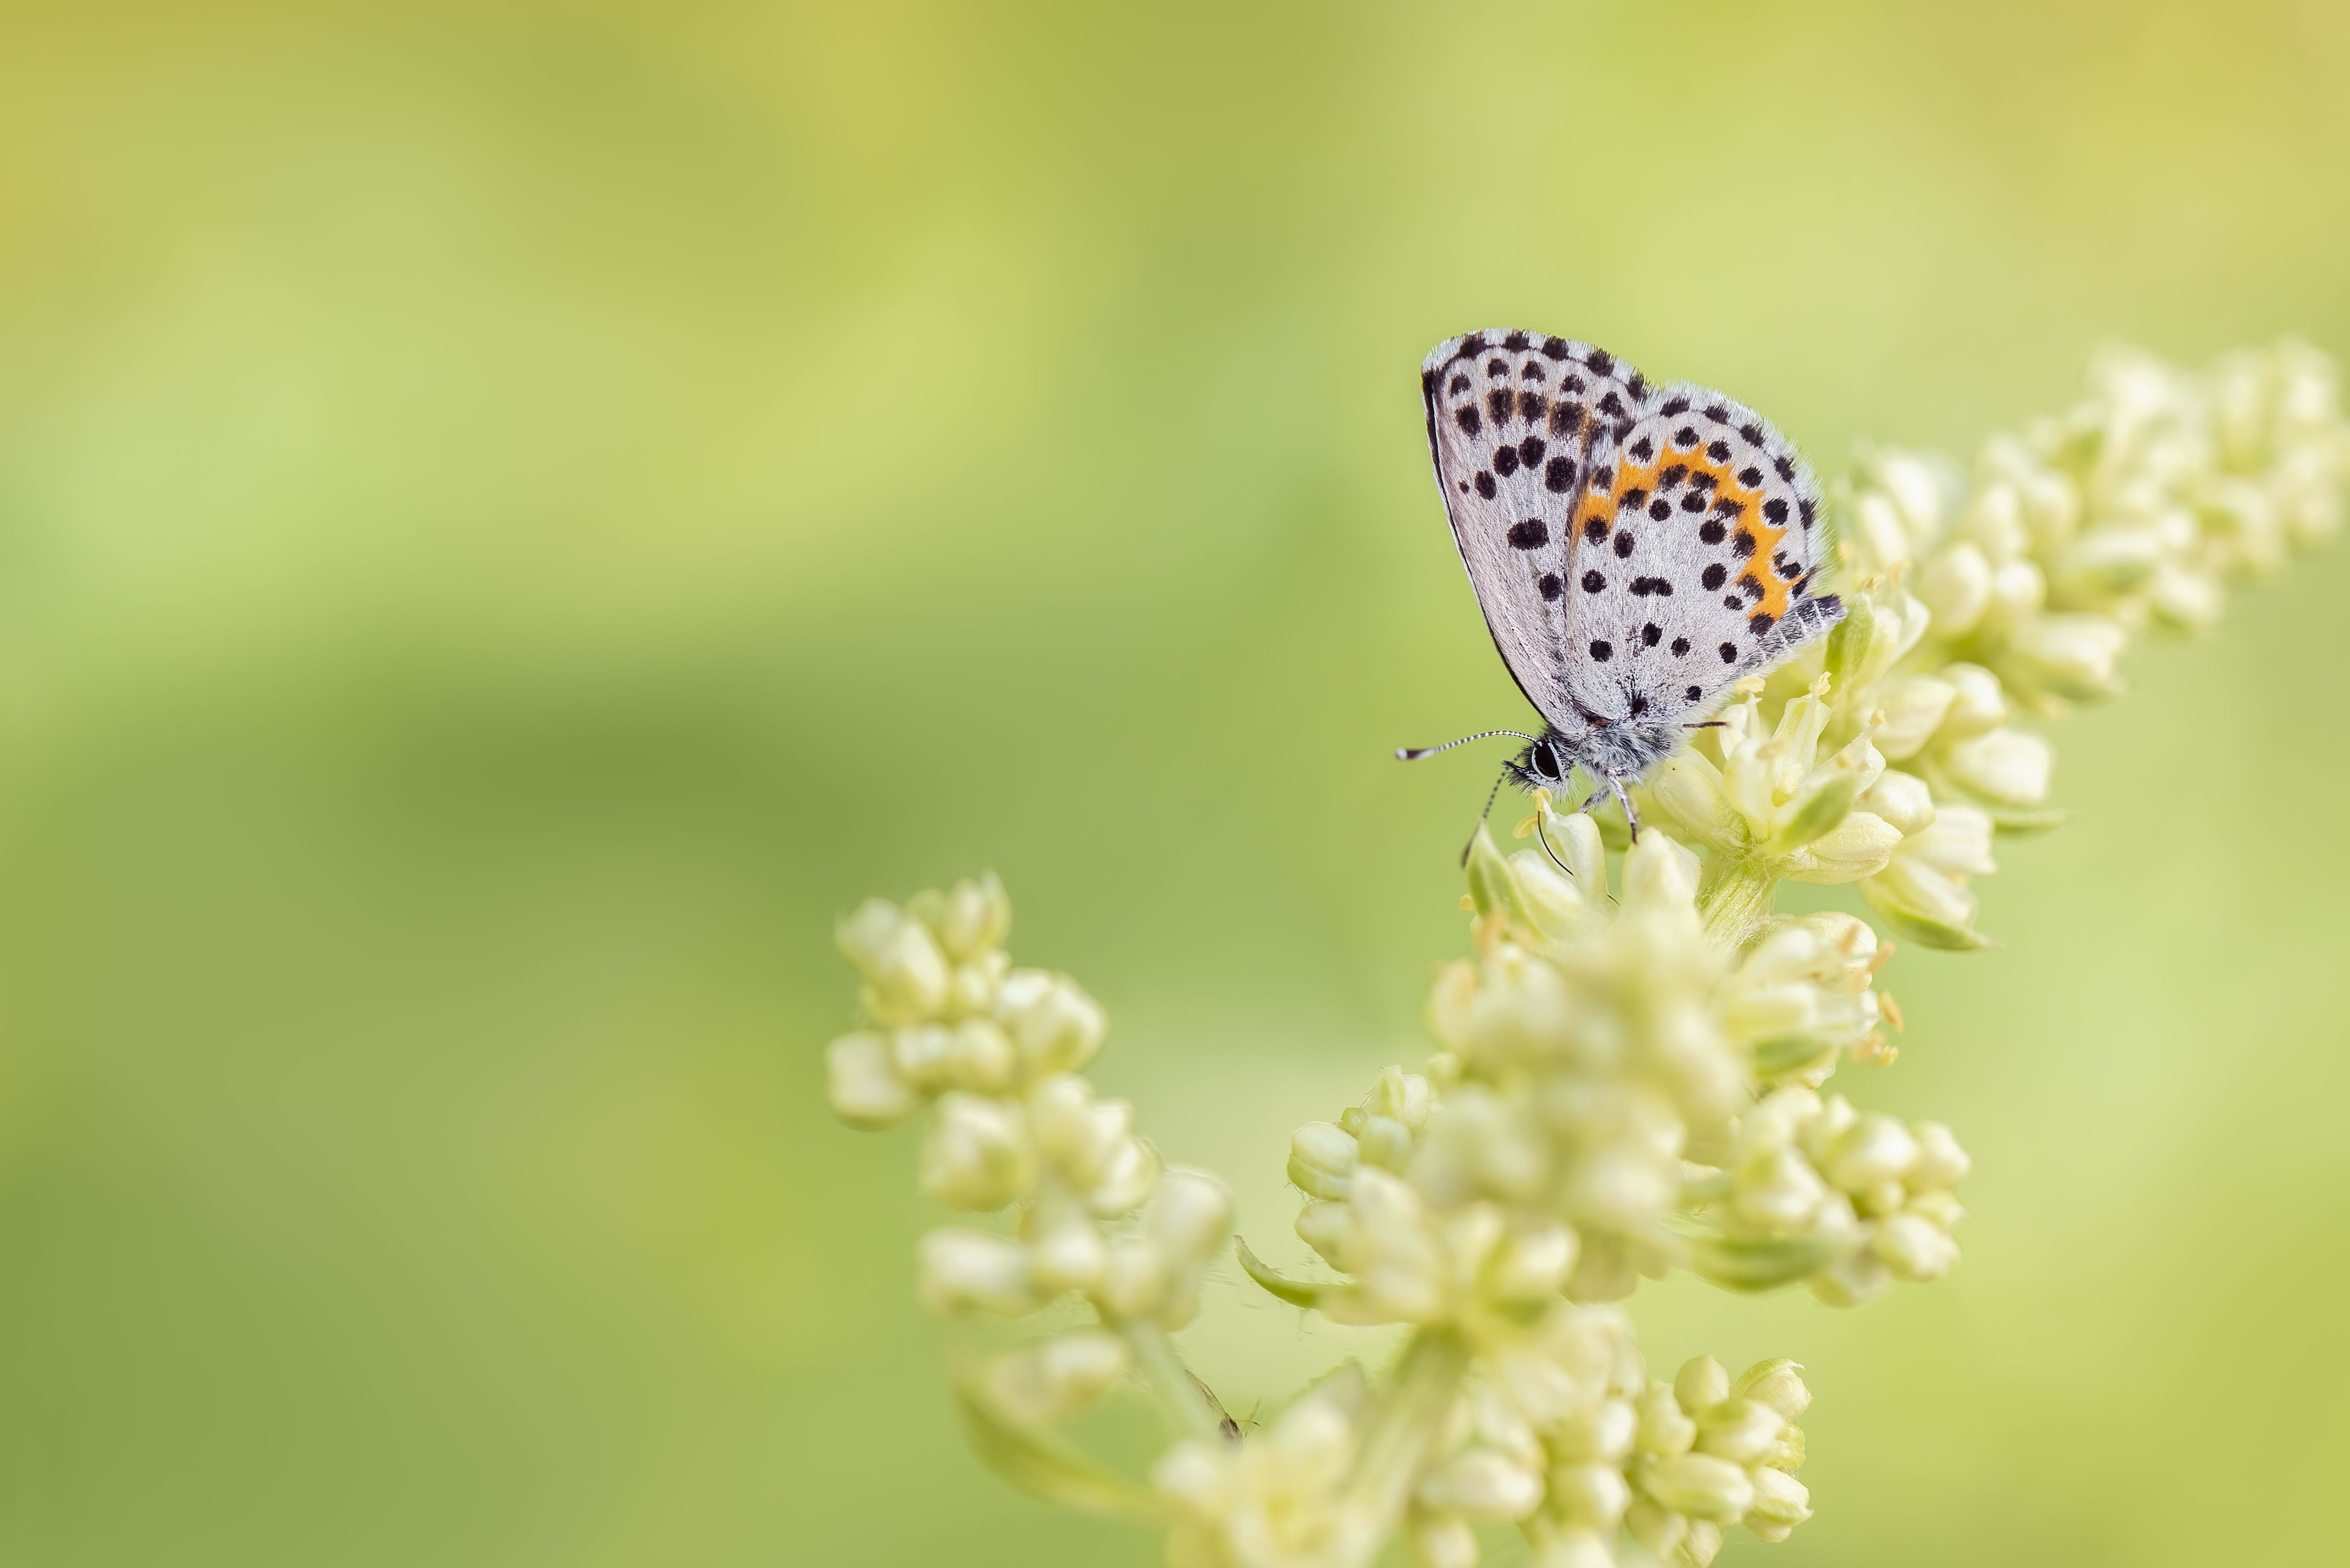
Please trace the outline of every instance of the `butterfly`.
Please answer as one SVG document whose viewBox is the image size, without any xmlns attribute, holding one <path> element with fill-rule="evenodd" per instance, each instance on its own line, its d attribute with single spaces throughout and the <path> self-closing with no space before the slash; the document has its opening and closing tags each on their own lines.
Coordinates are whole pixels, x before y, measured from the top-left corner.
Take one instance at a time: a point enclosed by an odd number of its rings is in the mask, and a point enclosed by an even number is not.
<svg viewBox="0 0 2350 1568">
<path fill-rule="evenodd" d="M 1824 547 L 1819 484 L 1791 443 L 1755 412 L 1714 390 L 1685 382 L 1651 386 L 1634 367 L 1581 341 L 1523 331 L 1489 331 L 1447 339 L 1426 357 L 1421 379 L 1431 458 L 1456 544 L 1492 638 L 1514 681 L 1545 722 L 1539 736 L 1495 730 L 1436 747 L 1399 750 L 1409 761 L 1479 739 L 1505 734 L 1527 742 L 1502 775 L 1528 790 L 1561 787 L 1577 766 L 1600 783 L 1581 809 L 1615 794 L 1636 837 L 1639 821 L 1625 787 L 1677 750 L 1735 680 L 1770 668 L 1831 628 L 1846 613 L 1836 596 L 1813 591 Z"/>
</svg>

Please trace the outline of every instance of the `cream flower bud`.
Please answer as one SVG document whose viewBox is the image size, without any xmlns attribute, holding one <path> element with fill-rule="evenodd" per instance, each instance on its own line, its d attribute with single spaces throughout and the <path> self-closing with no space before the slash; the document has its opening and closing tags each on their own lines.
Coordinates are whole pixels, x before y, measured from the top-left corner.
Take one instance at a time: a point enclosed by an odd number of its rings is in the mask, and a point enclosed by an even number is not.
<svg viewBox="0 0 2350 1568">
<path fill-rule="evenodd" d="M 1045 1151 L 1058 1163 L 1085 1171 L 1108 1156 L 1110 1145 L 1127 1130 L 1114 1112 L 1110 1119 L 1097 1118 L 1097 1111 L 1106 1108 L 1097 1104 L 1095 1091 L 1090 1082 L 1072 1073 L 1046 1076 L 1031 1086 L 1026 1100 L 1035 1134 Z"/>
<path fill-rule="evenodd" d="M 999 1408 L 1017 1421 L 1037 1426 L 1055 1421 L 1094 1401 L 1122 1379 L 1129 1366 L 1129 1352 L 1118 1335 L 1096 1330 L 1079 1330 L 1002 1356 L 991 1366 L 987 1376 L 988 1388 Z"/>
<path fill-rule="evenodd" d="M 944 1064 L 947 1080 L 959 1087 L 977 1093 L 1000 1093 L 1011 1087 L 1017 1075 L 1018 1058 L 1009 1036 L 999 1025 L 984 1018 L 967 1018 L 953 1028 Z"/>
<path fill-rule="evenodd" d="M 1807 1489 L 1792 1476 L 1775 1469 L 1762 1468 L 1749 1472 L 1755 1492 L 1754 1504 L 1743 1521 L 1749 1530 L 1765 1540 L 1778 1540 L 1811 1517 Z M 1775 1529 L 1779 1534 L 1765 1533 Z"/>
<path fill-rule="evenodd" d="M 1549 1473 L 1547 1498 L 1549 1511 L 1568 1522 L 1604 1532 L 1615 1530 L 1630 1504 L 1632 1493 L 1619 1468 L 1612 1463 L 1583 1462 L 1557 1465 Z"/>
<path fill-rule="evenodd" d="M 1886 720 L 1871 738 L 1878 753 L 1887 760 L 1898 761 L 1909 757 L 1921 749 L 1942 724 L 1956 699 L 1957 690 L 1950 681 L 1929 675 L 1920 675 L 1890 683 L 1875 699 Z"/>
<path fill-rule="evenodd" d="M 1333 1303 L 1325 1314 L 1352 1322 L 1433 1322 L 1443 1316 L 1447 1300 L 1448 1260 L 1427 1227 L 1425 1210 L 1409 1185 L 1373 1167 L 1358 1170 L 1350 1199 L 1357 1215 L 1344 1264 L 1357 1276 L 1353 1300 Z"/>
<path fill-rule="evenodd" d="M 1232 1211 L 1231 1196 L 1221 1179 L 1202 1171 L 1179 1168 L 1167 1170 L 1143 1218 L 1143 1230 L 1176 1261 L 1189 1265 L 1203 1262 L 1220 1251 L 1229 1235 Z"/>
<path fill-rule="evenodd" d="M 899 1027 L 890 1036 L 891 1062 L 898 1075 L 910 1085 L 931 1094 L 954 1085 L 954 1031 L 941 1023 L 922 1023 Z"/>
<path fill-rule="evenodd" d="M 1989 670 L 1969 663 L 1955 663 L 1945 667 L 1939 673 L 1953 687 L 1954 698 L 1937 738 L 1947 743 L 1991 730 L 2005 722 L 2009 711 L 2001 682 Z"/>
<path fill-rule="evenodd" d="M 1690 1522 L 1688 1518 L 1644 1496 L 1637 1496 L 1626 1514 L 1625 1528 L 1632 1539 L 1661 1563 L 1676 1552 L 1687 1535 Z"/>
<path fill-rule="evenodd" d="M 1337 1126 L 1326 1122 L 1310 1122 L 1299 1127 L 1294 1135 L 1286 1175 L 1291 1182 L 1315 1198 L 1332 1200 L 1346 1199 L 1351 1189 L 1353 1176 L 1361 1161 L 1358 1142 Z"/>
<path fill-rule="evenodd" d="M 1513 1463 L 1526 1469 L 1540 1469 L 1547 1463 L 1547 1455 L 1530 1421 L 1499 1385 L 1490 1382 L 1476 1390 L 1473 1397 L 1457 1400 L 1430 1456 L 1437 1459 L 1465 1447 L 1471 1434 Z"/>
<path fill-rule="evenodd" d="M 918 911 L 931 927 L 949 955 L 960 962 L 1000 946 L 1009 932 L 1012 909 L 1000 881 L 992 871 L 976 881 L 963 880 L 938 898 L 933 908 L 918 908 Z"/>
<path fill-rule="evenodd" d="M 2147 603 L 2157 619 L 2171 629 L 2190 633 L 2209 630 L 2220 621 L 2224 605 L 2224 588 L 2219 578 L 2209 573 L 2191 569 L 2174 562 L 2165 562 L 2158 568 L 2148 586 Z"/>
<path fill-rule="evenodd" d="M 1921 833 L 1934 822 L 1938 811 L 1927 784 L 1909 773 L 1887 769 L 1856 803 L 1856 807 L 1886 820 L 1907 837 Z"/>
<path fill-rule="evenodd" d="M 1163 1251 L 1139 1237 L 1122 1237 L 1109 1243 L 1107 1258 L 1093 1298 L 1107 1315 L 1121 1321 L 1147 1317 L 1158 1308 L 1169 1292 L 1171 1272 Z"/>
<path fill-rule="evenodd" d="M 1451 1515 L 1417 1513 L 1407 1525 L 1407 1540 L 1416 1568 L 1475 1568 L 1480 1559 L 1480 1549 L 1473 1528 L 1463 1519 Z"/>
<path fill-rule="evenodd" d="M 1640 1490 L 1663 1507 L 1695 1519 L 1722 1523 L 1735 1523 L 1753 1505 L 1753 1485 L 1742 1466 L 1710 1454 L 1690 1452 L 1675 1459 L 1643 1461 L 1636 1475 Z"/>
<path fill-rule="evenodd" d="M 2010 625 L 2019 624 L 2038 614 L 2046 600 L 2045 576 L 2029 558 L 2016 558 L 2000 562 L 1993 569 L 1987 617 Z"/>
<path fill-rule="evenodd" d="M 1905 534 L 1914 545 L 1931 540 L 1943 527 L 1948 509 L 1945 485 L 1938 460 L 1902 451 L 1885 449 L 1870 453 L 1867 465 L 1872 478 L 1892 499 L 1901 517 Z"/>
<path fill-rule="evenodd" d="M 1631 1400 L 1614 1397 L 1585 1401 L 1556 1422 L 1547 1437 L 1553 1458 L 1564 1462 L 1617 1462 L 1631 1451 L 1641 1429 L 1640 1415 Z"/>
<path fill-rule="evenodd" d="M 1339 1263 L 1353 1227 L 1353 1210 L 1344 1201 L 1310 1201 L 1302 1207 L 1294 1227 L 1295 1233 L 1326 1261 L 1335 1265 Z"/>
<path fill-rule="evenodd" d="M 1998 868 L 1991 855 L 1995 825 L 1990 815 L 1975 807 L 1955 805 L 1939 807 L 1933 821 L 1905 842 L 1901 851 L 1948 875 L 1959 877 L 1990 875 Z"/>
<path fill-rule="evenodd" d="M 2082 701 L 2097 701 L 2114 696 L 2121 690 L 2116 668 L 2129 634 L 2121 625 L 2105 615 L 2041 615 L 2017 631 L 2011 645 L 2011 657 L 2029 681 L 2064 697 Z"/>
<path fill-rule="evenodd" d="M 1545 857 L 1527 849 L 1510 856 L 1508 863 L 1523 905 L 1534 926 L 1545 936 L 1558 938 L 1570 934 L 1589 912 L 1589 904 L 1574 881 L 1560 873 Z"/>
<path fill-rule="evenodd" d="M 2031 535 L 2023 518 L 2022 504 L 2017 484 L 2011 479 L 2000 479 L 1982 484 L 1960 522 L 1960 533 L 1979 545 L 1988 558 L 2001 559 L 2024 553 L 2031 545 Z"/>
<path fill-rule="evenodd" d="M 1731 1387 L 1731 1397 L 1750 1400 L 1768 1407 L 1787 1422 L 1795 1421 L 1809 1408 L 1813 1397 L 1800 1376 L 1800 1366 L 1786 1358 L 1773 1358 L 1756 1363 L 1741 1375 Z"/>
<path fill-rule="evenodd" d="M 1197 1440 L 1188 1440 L 1170 1449 L 1151 1469 L 1152 1485 L 1161 1495 L 1201 1515 L 1211 1515 L 1221 1507 L 1227 1490 L 1231 1457 Z"/>
<path fill-rule="evenodd" d="M 1899 508 L 1889 495 L 1873 489 L 1856 497 L 1846 520 L 1849 539 L 1867 565 L 1880 571 L 1908 558 L 1912 545 Z"/>
<path fill-rule="evenodd" d="M 1825 885 L 1840 885 L 1875 875 L 1886 867 L 1903 838 L 1899 828 L 1867 811 L 1856 809 L 1845 816 L 1836 827 L 1795 853 L 1788 861 L 1788 875 L 1794 879 Z"/>
<path fill-rule="evenodd" d="M 920 1097 L 894 1073 L 888 1044 L 876 1034 L 858 1033 L 838 1037 L 827 1049 L 828 1099 L 837 1115 L 852 1125 L 868 1127 L 885 1127 L 903 1118 L 919 1106 Z"/>
<path fill-rule="evenodd" d="M 1916 1159 L 1905 1178 L 1911 1187 L 1946 1189 L 1954 1186 L 1969 1174 L 1972 1164 L 1948 1127 L 1939 1123 L 1922 1122 L 1911 1126 L 1918 1150 Z"/>
<path fill-rule="evenodd" d="M 1918 1158 L 1918 1144 L 1908 1129 L 1898 1120 L 1879 1112 L 1864 1115 L 1829 1147 L 1824 1170 L 1829 1180 L 1848 1193 L 1857 1193 L 1889 1180 L 1898 1180 Z"/>
<path fill-rule="evenodd" d="M 1974 628 L 1990 604 L 1993 568 L 1981 547 L 1971 542 L 1960 540 L 1925 561 L 1913 582 L 1915 594 L 1932 614 L 1936 631 L 1945 637 L 1960 637 Z"/>
<path fill-rule="evenodd" d="M 1100 1232 L 1079 1215 L 1068 1213 L 1040 1228 L 1029 1241 L 1032 1276 L 1039 1290 L 1055 1293 L 1069 1291 L 1091 1292 L 1100 1284 L 1107 1265 L 1108 1249 Z"/>
<path fill-rule="evenodd" d="M 1711 1356 L 1699 1356 L 1687 1361 L 1677 1374 L 1672 1386 L 1675 1399 L 1682 1410 L 1693 1416 L 1728 1398 L 1730 1380 L 1726 1370 Z"/>
<path fill-rule="evenodd" d="M 1811 1276 L 1809 1285 L 1815 1297 L 1831 1306 L 1853 1306 L 1869 1301 L 1891 1289 L 1895 1280 L 1887 1266 L 1866 1249 L 1850 1254 Z"/>
<path fill-rule="evenodd" d="M 1791 1148 L 1779 1148 L 1741 1167 L 1735 1181 L 1731 1206 L 1739 1217 L 1768 1230 L 1793 1231 L 1811 1227 L 1830 1198 L 1829 1190 L 1806 1159 Z"/>
<path fill-rule="evenodd" d="M 1639 1452 L 1668 1459 L 1688 1452 L 1696 1438 L 1696 1424 L 1680 1407 L 1669 1385 L 1656 1384 L 1638 1397 L 1636 1445 Z"/>
<path fill-rule="evenodd" d="M 1533 1554 L 1530 1561 L 1534 1568 L 1616 1568 L 1617 1557 L 1607 1535 L 1611 1533 L 1576 1525 L 1562 1527 L 1545 1526 L 1538 1522 L 1528 1527 L 1532 1536 Z"/>
<path fill-rule="evenodd" d="M 1708 758 L 1697 751 L 1681 750 L 1648 772 L 1644 787 L 1650 812 L 1670 821 L 1692 839 L 1716 848 L 1735 849 L 1743 846 L 1753 835 L 1744 817 L 1731 807 L 1725 795 L 1723 775 Z"/>
<path fill-rule="evenodd" d="M 1694 909 L 1700 867 L 1696 856 L 1659 831 L 1644 835 L 1626 856 L 1623 876 L 1623 904 L 1627 913 L 1656 911 L 1677 912 Z"/>
<path fill-rule="evenodd" d="M 1698 1417 L 1699 1432 L 1695 1445 L 1697 1452 L 1714 1455 L 1743 1466 L 1755 1464 L 1768 1454 L 1786 1422 L 1775 1410 L 1754 1400 L 1724 1398 Z"/>
<path fill-rule="evenodd" d="M 1122 1138 L 1113 1148 L 1109 1158 L 1098 1167 L 1084 1193 L 1089 1210 L 1099 1219 L 1111 1219 L 1130 1212 L 1149 1199 L 1158 1184 L 1159 1171 L 1156 1153 L 1137 1137 Z"/>
<path fill-rule="evenodd" d="M 838 929 L 838 947 L 865 979 L 865 1005 L 875 1018 L 885 1023 L 912 1023 L 934 1015 L 947 1001 L 950 967 L 927 928 L 894 906 L 879 899 L 868 899 Z"/>
<path fill-rule="evenodd" d="M 941 1314 L 973 1309 L 1016 1316 L 1041 1304 L 1035 1294 L 1027 1251 L 1018 1241 L 994 1233 L 957 1227 L 936 1229 L 923 1237 L 918 1250 L 918 1288 L 926 1306 Z"/>
<path fill-rule="evenodd" d="M 1959 1248 L 1946 1233 L 1918 1214 L 1895 1213 L 1880 1224 L 1871 1242 L 1872 1251 L 1901 1279 L 1918 1282 L 1941 1278 L 1959 1260 Z"/>
<path fill-rule="evenodd" d="M 1402 1123 L 1388 1116 L 1366 1115 L 1355 1133 L 1360 1159 L 1393 1172 L 1400 1173 L 1409 1162 L 1414 1145 L 1410 1130 Z"/>
<path fill-rule="evenodd" d="M 2028 807 L 2039 805 L 2047 794 L 2054 753 L 2046 742 L 2035 734 L 2002 727 L 1950 745 L 1943 753 L 1943 766 L 1956 783 L 1974 794 L 2011 806 Z"/>
<path fill-rule="evenodd" d="M 1001 983 L 1009 967 L 1005 955 L 999 950 L 986 953 L 972 961 L 958 965 L 951 971 L 946 1009 L 951 1015 L 965 1016 L 992 1013 Z"/>
<path fill-rule="evenodd" d="M 1107 1032 L 1107 1019 L 1097 1003 L 1065 977 L 1036 970 L 1010 971 L 998 990 L 996 1017 L 1011 1033 L 1031 1071 L 1042 1074 L 1076 1071 L 1086 1065 L 1098 1051 Z"/>
<path fill-rule="evenodd" d="M 977 1212 L 998 1210 L 1022 1195 L 1036 1176 L 1035 1155 L 1017 1107 L 992 1099 L 952 1091 L 940 1098 L 939 1116 L 922 1147 L 919 1179 L 922 1190 L 956 1210 Z"/>
<path fill-rule="evenodd" d="M 1707 1568 L 1718 1553 L 1722 1543 L 1722 1534 L 1720 1525 L 1706 1520 L 1692 1520 L 1671 1561 L 1675 1568 Z"/>
<path fill-rule="evenodd" d="M 1555 1295 L 1572 1269 L 1577 1254 L 1577 1238 L 1571 1229 L 1554 1220 L 1528 1220 L 1517 1225 L 1496 1255 L 1489 1272 L 1489 1289 L 1502 1300 L 1533 1300 Z"/>
<path fill-rule="evenodd" d="M 1897 854 L 1883 872 L 1860 883 L 1864 897 L 1902 933 L 1938 947 L 1959 949 L 1982 946 L 1982 940 L 1972 932 L 1979 901 L 1962 885 L 1937 870 L 1921 857 Z M 1944 806 L 1944 814 L 1958 809 Z"/>
<path fill-rule="evenodd" d="M 1431 1102 L 1430 1087 L 1426 1077 L 1404 1073 L 1399 1066 L 1390 1066 L 1383 1072 L 1372 1094 L 1369 1108 L 1373 1114 L 1392 1118 L 1415 1134 L 1426 1125 Z"/>
<path fill-rule="evenodd" d="M 1544 1483 L 1540 1474 L 1519 1466 L 1492 1449 L 1471 1449 L 1435 1469 L 1420 1481 L 1416 1497 L 1421 1507 L 1475 1519 L 1511 1522 L 1529 1516 L 1542 1502 Z"/>
</svg>

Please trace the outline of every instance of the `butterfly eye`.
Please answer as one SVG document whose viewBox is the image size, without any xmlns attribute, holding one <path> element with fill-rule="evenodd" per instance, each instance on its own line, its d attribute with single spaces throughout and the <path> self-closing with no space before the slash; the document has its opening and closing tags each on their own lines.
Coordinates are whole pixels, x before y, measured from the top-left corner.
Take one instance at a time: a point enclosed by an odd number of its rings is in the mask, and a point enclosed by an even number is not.
<svg viewBox="0 0 2350 1568">
<path fill-rule="evenodd" d="M 1561 776 L 1555 755 L 1549 745 L 1538 743 L 1531 749 L 1531 760 L 1534 771 L 1542 777 L 1555 780 Z"/>
</svg>

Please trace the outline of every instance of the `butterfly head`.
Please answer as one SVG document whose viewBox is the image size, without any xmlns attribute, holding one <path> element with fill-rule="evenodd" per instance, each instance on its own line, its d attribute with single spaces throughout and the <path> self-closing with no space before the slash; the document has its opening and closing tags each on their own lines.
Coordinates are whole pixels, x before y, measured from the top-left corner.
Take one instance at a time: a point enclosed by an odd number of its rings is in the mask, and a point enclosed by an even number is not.
<svg viewBox="0 0 2350 1568">
<path fill-rule="evenodd" d="M 1510 776 L 1522 789 L 1560 791 L 1567 786 L 1572 772 L 1579 767 L 1594 780 L 1634 781 L 1679 748 L 1685 736 L 1680 727 L 1672 722 L 1634 718 L 1597 722 L 1580 732 L 1570 732 L 1546 723 L 1540 738 L 1532 741 L 1503 766 Z"/>
</svg>

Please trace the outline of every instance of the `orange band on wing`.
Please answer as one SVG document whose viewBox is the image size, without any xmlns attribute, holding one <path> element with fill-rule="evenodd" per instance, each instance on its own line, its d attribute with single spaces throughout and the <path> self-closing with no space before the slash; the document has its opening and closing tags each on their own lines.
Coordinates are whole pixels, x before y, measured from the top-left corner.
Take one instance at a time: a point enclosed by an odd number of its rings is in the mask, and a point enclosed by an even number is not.
<svg viewBox="0 0 2350 1568">
<path fill-rule="evenodd" d="M 1706 509 L 1694 514 L 1675 507 L 1662 526 L 1683 526 L 1694 532 L 1709 522 L 1720 522 L 1732 542 L 1742 534 L 1752 541 L 1752 550 L 1732 561 L 1732 587 L 1750 575 L 1762 592 L 1753 609 L 1777 619 L 1784 617 L 1792 597 L 1792 579 L 1782 577 L 1773 563 L 1789 527 L 1771 524 L 1762 514 L 1762 493 L 1739 484 L 1730 465 L 1711 461 L 1701 448 L 1686 452 L 1668 452 L 1646 465 L 1631 462 L 1619 452 L 1613 495 L 1587 495 L 1577 510 L 1573 524 L 1577 537 L 1592 543 L 1606 538 L 1612 530 L 1618 509 L 1625 504 L 1646 504 L 1660 487 L 1661 477 L 1670 467 L 1687 470 L 1676 489 L 1684 494 L 1689 482 L 1702 473 L 1713 481 Z M 1721 503 L 1735 503 L 1739 510 L 1732 515 L 1719 508 Z M 1589 531 L 1596 521 L 1598 532 Z"/>
</svg>

